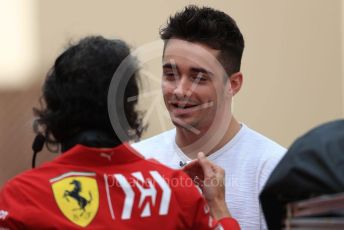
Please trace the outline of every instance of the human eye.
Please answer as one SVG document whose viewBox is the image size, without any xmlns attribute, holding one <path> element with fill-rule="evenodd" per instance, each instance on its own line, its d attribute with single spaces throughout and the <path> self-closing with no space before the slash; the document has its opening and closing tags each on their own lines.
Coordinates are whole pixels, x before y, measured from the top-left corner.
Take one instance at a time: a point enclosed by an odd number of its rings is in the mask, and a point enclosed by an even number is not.
<svg viewBox="0 0 344 230">
<path fill-rule="evenodd" d="M 202 72 L 200 72 L 192 76 L 192 78 L 193 82 L 198 83 L 206 83 L 209 79 L 209 77 L 204 73 Z"/>
<path fill-rule="evenodd" d="M 163 76 L 166 80 L 173 81 L 178 79 L 178 75 L 171 70 L 164 70 L 163 72 Z"/>
</svg>

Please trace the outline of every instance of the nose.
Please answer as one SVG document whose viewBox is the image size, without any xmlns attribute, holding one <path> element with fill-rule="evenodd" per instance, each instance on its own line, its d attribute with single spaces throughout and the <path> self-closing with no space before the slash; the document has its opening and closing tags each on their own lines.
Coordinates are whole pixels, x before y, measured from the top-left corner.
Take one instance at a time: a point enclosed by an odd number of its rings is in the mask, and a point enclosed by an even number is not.
<svg viewBox="0 0 344 230">
<path fill-rule="evenodd" d="M 190 83 L 187 78 L 188 77 L 182 76 L 181 76 L 176 83 L 174 90 L 174 95 L 179 98 L 187 97 L 190 96 L 191 92 L 190 87 Z"/>
</svg>

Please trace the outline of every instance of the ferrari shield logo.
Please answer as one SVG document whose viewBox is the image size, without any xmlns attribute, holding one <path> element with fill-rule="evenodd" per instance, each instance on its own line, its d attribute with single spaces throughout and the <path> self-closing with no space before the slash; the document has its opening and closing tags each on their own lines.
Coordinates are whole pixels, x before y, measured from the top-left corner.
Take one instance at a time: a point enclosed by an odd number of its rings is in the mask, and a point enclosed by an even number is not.
<svg viewBox="0 0 344 230">
<path fill-rule="evenodd" d="M 69 172 L 58 177 L 50 180 L 52 184 L 52 188 L 55 200 L 59 208 L 64 215 L 72 222 L 82 227 L 86 227 L 93 219 L 97 213 L 99 205 L 99 195 L 97 183 L 95 179 L 95 173 L 77 172 Z"/>
</svg>

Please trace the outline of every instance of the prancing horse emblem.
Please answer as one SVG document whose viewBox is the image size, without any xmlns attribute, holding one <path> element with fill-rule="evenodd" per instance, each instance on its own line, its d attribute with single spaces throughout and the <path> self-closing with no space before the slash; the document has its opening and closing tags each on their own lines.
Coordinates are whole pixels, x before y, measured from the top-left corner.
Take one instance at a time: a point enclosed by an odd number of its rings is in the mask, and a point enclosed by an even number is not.
<svg viewBox="0 0 344 230">
<path fill-rule="evenodd" d="M 78 209 L 74 209 L 73 211 L 78 210 L 82 210 L 80 216 L 82 216 L 86 210 L 85 209 L 86 206 L 92 202 L 92 194 L 89 190 L 89 193 L 90 199 L 88 200 L 82 196 L 80 194 L 82 190 L 82 187 L 80 181 L 74 179 L 74 180 L 69 183 L 75 186 L 74 187 L 71 191 L 65 190 L 64 193 L 63 197 L 69 202 L 68 196 L 76 200 L 78 204 L 79 208 Z"/>
<path fill-rule="evenodd" d="M 54 197 L 57 205 L 64 216 L 69 220 L 75 224 L 81 227 L 85 227 L 90 224 L 97 214 L 99 206 L 99 194 L 97 182 L 96 178 L 96 174 L 92 172 L 80 172 L 70 171 L 49 180 L 50 181 Z"/>
</svg>

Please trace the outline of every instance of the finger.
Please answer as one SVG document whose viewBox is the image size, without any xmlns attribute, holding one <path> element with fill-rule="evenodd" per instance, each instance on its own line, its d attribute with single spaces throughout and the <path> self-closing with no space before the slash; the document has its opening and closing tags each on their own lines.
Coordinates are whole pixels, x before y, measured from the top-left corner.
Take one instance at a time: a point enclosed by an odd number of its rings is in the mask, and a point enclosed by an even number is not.
<svg viewBox="0 0 344 230">
<path fill-rule="evenodd" d="M 213 165 L 212 162 L 209 161 L 205 156 L 203 152 L 199 152 L 198 155 L 198 159 L 199 163 L 201 166 L 203 170 L 204 176 L 205 177 L 209 177 L 213 175 L 214 173 L 213 169 Z"/>
<path fill-rule="evenodd" d="M 196 159 L 194 160 L 193 160 L 188 163 L 184 166 L 182 168 L 183 171 L 188 170 L 191 168 L 195 167 L 197 163 L 198 164 L 199 164 L 197 159 Z"/>
<path fill-rule="evenodd" d="M 185 172 L 185 173 L 189 175 L 192 179 L 195 179 L 197 177 L 202 180 L 204 179 L 204 177 L 203 170 L 198 161 L 199 160 L 195 160 L 189 163 L 181 169 Z"/>
</svg>

